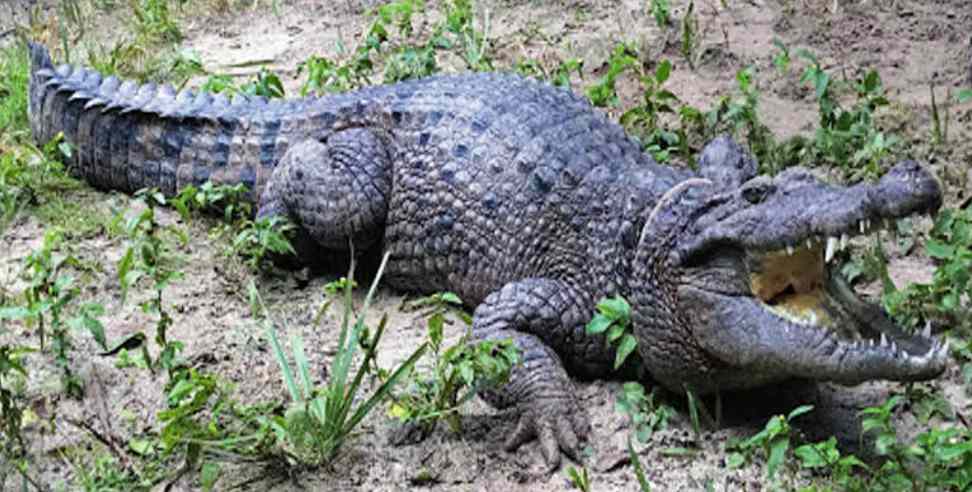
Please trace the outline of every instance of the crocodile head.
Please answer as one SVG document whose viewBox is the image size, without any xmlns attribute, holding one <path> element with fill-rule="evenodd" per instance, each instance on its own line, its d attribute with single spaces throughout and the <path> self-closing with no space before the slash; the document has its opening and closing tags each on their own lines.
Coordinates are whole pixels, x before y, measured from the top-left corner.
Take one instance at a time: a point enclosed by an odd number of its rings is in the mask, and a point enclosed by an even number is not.
<svg viewBox="0 0 972 492">
<path fill-rule="evenodd" d="M 947 348 L 926 330 L 916 335 L 897 325 L 878 304 L 863 300 L 843 281 L 835 256 L 853 236 L 877 234 L 890 221 L 915 214 L 935 213 L 942 203 L 940 185 L 928 171 L 911 161 L 897 164 L 879 182 L 843 187 L 827 184 L 804 169 L 793 168 L 773 177 L 759 176 L 746 180 L 692 179 L 674 188 L 655 206 L 642 234 L 638 262 L 652 287 L 633 292 L 635 328 L 643 361 L 658 381 L 674 389 L 688 383 L 698 392 L 750 387 L 796 377 L 851 385 L 874 379 L 910 381 L 934 378 L 946 368 Z"/>
</svg>

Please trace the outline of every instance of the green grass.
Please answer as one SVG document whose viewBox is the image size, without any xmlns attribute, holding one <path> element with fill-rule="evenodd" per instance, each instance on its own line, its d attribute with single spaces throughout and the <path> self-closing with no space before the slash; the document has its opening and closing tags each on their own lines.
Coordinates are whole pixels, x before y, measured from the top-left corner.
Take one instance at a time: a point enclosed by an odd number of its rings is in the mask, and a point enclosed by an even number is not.
<svg viewBox="0 0 972 492">
<path fill-rule="evenodd" d="M 29 75 L 29 64 L 26 47 L 20 43 L 15 43 L 0 50 L 0 133 L 4 139 L 0 141 L 0 145 L 9 145 L 9 139 L 26 139 L 29 128 L 27 117 L 27 93 L 26 89 Z"/>
</svg>

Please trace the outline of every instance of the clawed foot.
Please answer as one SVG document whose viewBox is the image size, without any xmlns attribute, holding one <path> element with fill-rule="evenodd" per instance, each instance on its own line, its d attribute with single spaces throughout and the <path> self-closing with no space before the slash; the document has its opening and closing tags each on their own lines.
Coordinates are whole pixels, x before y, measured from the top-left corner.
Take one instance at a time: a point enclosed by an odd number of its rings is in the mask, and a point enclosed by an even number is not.
<svg viewBox="0 0 972 492">
<path fill-rule="evenodd" d="M 559 468 L 561 461 L 560 450 L 574 461 L 581 462 L 581 443 L 587 440 L 590 430 L 590 424 L 586 414 L 572 397 L 565 399 L 547 399 L 523 405 L 524 409 L 520 415 L 517 428 L 505 443 L 506 450 L 511 452 L 535 438 L 540 441 L 540 447 L 549 473 Z"/>
</svg>

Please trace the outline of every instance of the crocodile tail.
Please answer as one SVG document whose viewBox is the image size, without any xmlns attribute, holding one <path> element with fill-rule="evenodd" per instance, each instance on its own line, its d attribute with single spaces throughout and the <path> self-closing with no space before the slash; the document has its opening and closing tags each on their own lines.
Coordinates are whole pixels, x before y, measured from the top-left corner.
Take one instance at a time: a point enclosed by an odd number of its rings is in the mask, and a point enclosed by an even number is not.
<svg viewBox="0 0 972 492">
<path fill-rule="evenodd" d="M 331 118 L 321 117 L 321 104 L 312 99 L 270 102 L 260 97 L 236 97 L 231 100 L 224 95 L 173 89 L 170 85 L 141 84 L 103 75 L 90 69 L 68 65 L 54 66 L 45 47 L 31 42 L 29 46 L 31 65 L 29 88 L 29 119 L 36 141 L 41 145 L 61 133 L 73 149 L 67 163 L 72 174 L 101 189 L 112 189 L 131 193 L 144 188 L 156 188 L 170 197 L 186 186 L 211 181 L 218 184 L 244 184 L 251 190 L 250 199 L 256 199 L 289 144 L 322 133 L 334 120 L 332 111 L 324 110 Z"/>
</svg>

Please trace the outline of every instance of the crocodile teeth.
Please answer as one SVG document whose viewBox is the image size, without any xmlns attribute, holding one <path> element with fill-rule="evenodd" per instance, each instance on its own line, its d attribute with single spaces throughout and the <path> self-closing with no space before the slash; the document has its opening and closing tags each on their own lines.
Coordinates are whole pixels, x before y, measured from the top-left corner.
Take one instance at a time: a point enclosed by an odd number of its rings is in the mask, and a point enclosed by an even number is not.
<svg viewBox="0 0 972 492">
<path fill-rule="evenodd" d="M 870 347 L 873 348 L 874 346 L 874 341 L 873 339 L 869 339 L 868 342 Z"/>
<path fill-rule="evenodd" d="M 811 238 L 807 238 L 806 241 L 807 245 L 807 249 L 812 249 L 813 247 L 813 241 Z"/>
<path fill-rule="evenodd" d="M 895 342 L 891 340 L 890 345 L 890 349 L 892 353 L 897 353 L 898 349 Z"/>
<path fill-rule="evenodd" d="M 944 357 L 948 355 L 950 341 L 946 340 L 939 350 L 938 354 L 936 354 L 940 357 Z"/>
<path fill-rule="evenodd" d="M 880 346 L 883 347 L 887 347 L 888 343 L 888 341 L 885 334 L 883 332 L 881 335 Z"/>
<path fill-rule="evenodd" d="M 930 338 L 931 336 L 931 326 L 929 321 L 926 321 L 926 324 L 922 332 L 922 336 L 925 338 Z"/>
<path fill-rule="evenodd" d="M 838 239 L 834 237 L 828 237 L 827 244 L 825 254 L 825 263 L 829 263 L 833 259 L 835 251 L 838 246 Z"/>
<path fill-rule="evenodd" d="M 787 253 L 790 257 L 791 256 L 794 254 L 794 247 L 789 245 L 787 245 L 786 248 Z"/>
<path fill-rule="evenodd" d="M 866 224 L 864 220 L 860 220 L 862 221 L 859 221 L 859 225 L 860 233 L 863 234 L 866 232 Z"/>
<path fill-rule="evenodd" d="M 845 233 L 841 235 L 840 242 L 840 250 L 842 251 L 847 248 L 848 240 L 848 235 Z"/>
</svg>

